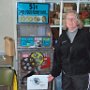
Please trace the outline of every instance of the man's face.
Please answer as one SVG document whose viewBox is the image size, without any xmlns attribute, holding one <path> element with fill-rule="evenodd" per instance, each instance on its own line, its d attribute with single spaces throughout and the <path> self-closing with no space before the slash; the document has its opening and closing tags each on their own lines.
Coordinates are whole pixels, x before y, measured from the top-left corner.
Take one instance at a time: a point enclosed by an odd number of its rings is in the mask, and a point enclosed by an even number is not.
<svg viewBox="0 0 90 90">
<path fill-rule="evenodd" d="M 66 25 L 69 30 L 75 30 L 73 29 L 77 28 L 78 23 L 76 18 L 74 14 L 75 13 L 68 13 L 66 17 Z"/>
</svg>

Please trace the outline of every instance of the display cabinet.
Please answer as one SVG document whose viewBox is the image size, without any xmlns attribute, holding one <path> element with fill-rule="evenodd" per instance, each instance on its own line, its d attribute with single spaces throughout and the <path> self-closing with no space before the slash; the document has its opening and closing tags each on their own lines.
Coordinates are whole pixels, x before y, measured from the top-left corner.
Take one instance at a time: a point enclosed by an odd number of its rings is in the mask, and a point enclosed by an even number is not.
<svg viewBox="0 0 90 90">
<path fill-rule="evenodd" d="M 86 2 L 80 2 L 79 8 L 79 12 L 80 18 L 83 22 L 86 27 L 88 27 L 90 24 L 90 3 Z"/>
<path fill-rule="evenodd" d="M 63 29 L 62 30 L 63 26 L 63 23 L 65 12 L 69 10 L 76 10 L 77 12 L 78 13 L 79 13 L 81 19 L 84 25 L 84 27 L 90 27 L 90 0 L 58 0 L 60 1 L 56 0 L 46 0 L 43 2 L 47 3 L 45 2 L 50 3 L 51 7 L 52 12 L 51 10 L 50 13 L 51 14 L 50 17 L 50 24 L 51 30 L 53 27 L 55 31 L 58 26 L 59 32 L 59 36 L 61 34 Z M 57 13 L 53 15 L 54 14 L 51 12 Z M 57 17 L 58 19 L 59 20 L 56 19 Z M 51 18 L 52 16 L 52 20 Z"/>
<path fill-rule="evenodd" d="M 18 57 L 18 74 L 19 86 L 19 90 L 27 90 L 27 77 L 28 77 L 34 74 L 46 75 L 49 74 L 52 68 L 53 56 L 52 38 L 52 35 L 49 24 L 49 4 L 47 3 L 39 3 L 23 2 L 17 2 L 17 49 Z M 49 85 L 49 90 L 51 90 L 50 87 Z"/>
</svg>

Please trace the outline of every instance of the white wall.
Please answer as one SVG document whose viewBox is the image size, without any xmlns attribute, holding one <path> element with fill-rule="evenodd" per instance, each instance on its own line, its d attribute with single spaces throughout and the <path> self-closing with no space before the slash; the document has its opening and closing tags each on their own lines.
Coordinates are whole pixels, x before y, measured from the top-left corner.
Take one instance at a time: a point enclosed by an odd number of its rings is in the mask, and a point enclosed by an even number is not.
<svg viewBox="0 0 90 90">
<path fill-rule="evenodd" d="M 0 53 L 5 52 L 4 42 L 4 38 L 5 36 L 9 36 L 12 37 L 16 42 L 17 35 L 16 28 L 16 24 L 17 16 L 16 18 L 17 14 L 16 16 L 17 12 L 16 14 L 17 9 L 16 11 L 16 5 L 17 1 L 28 1 L 32 2 L 30 1 L 35 2 L 41 2 L 44 0 L 0 0 Z"/>
<path fill-rule="evenodd" d="M 0 0 L 0 52 L 4 52 L 5 51 L 4 48 L 4 38 L 5 36 L 9 36 L 13 38 L 16 38 L 13 36 L 15 36 L 14 32 L 16 28 L 16 14 L 15 16 L 16 11 L 15 13 L 16 7 L 16 1 L 14 0 Z"/>
</svg>

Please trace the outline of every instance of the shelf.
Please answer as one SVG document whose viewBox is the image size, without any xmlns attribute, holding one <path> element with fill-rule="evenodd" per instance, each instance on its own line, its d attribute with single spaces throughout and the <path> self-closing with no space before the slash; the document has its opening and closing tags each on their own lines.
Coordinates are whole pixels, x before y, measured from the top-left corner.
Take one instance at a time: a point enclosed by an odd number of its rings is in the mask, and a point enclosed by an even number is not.
<svg viewBox="0 0 90 90">
<path fill-rule="evenodd" d="M 36 0 L 15 0 L 18 2 L 39 2 Z"/>
<path fill-rule="evenodd" d="M 51 28 L 57 28 L 55 27 L 59 28 L 61 26 L 59 25 L 50 25 Z"/>
<path fill-rule="evenodd" d="M 29 48 L 25 47 L 18 47 L 18 49 L 17 47 L 18 51 L 27 50 L 51 50 L 49 49 L 53 50 L 53 47 L 36 47 L 32 48 L 28 47 Z"/>
<path fill-rule="evenodd" d="M 84 25 L 84 27 L 90 27 L 90 25 Z"/>
<path fill-rule="evenodd" d="M 82 2 L 86 3 L 90 2 L 90 0 L 81 0 L 78 2 Z"/>
</svg>

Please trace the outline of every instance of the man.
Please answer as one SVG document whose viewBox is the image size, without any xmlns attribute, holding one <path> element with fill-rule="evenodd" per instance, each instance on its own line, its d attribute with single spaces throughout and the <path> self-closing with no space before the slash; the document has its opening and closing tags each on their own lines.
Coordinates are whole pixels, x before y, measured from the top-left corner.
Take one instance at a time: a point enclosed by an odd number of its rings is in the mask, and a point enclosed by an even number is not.
<svg viewBox="0 0 90 90">
<path fill-rule="evenodd" d="M 58 43 L 55 49 L 54 54 L 54 60 L 53 67 L 51 73 L 48 77 L 48 81 L 50 82 L 62 72 L 62 89 L 65 90 L 87 90 L 89 81 L 88 82 L 89 78 L 88 72 L 89 74 L 90 72 L 90 32 L 83 30 L 83 26 L 82 23 L 79 18 L 78 14 L 74 11 L 70 11 L 66 13 L 65 19 L 63 25 L 64 29 L 65 29 L 67 30 L 63 30 L 63 31 L 58 40 Z"/>
</svg>

